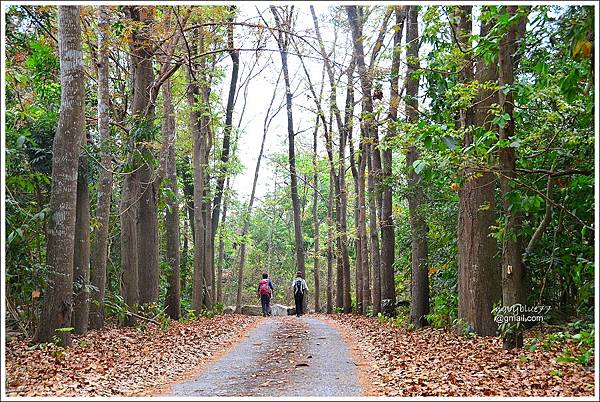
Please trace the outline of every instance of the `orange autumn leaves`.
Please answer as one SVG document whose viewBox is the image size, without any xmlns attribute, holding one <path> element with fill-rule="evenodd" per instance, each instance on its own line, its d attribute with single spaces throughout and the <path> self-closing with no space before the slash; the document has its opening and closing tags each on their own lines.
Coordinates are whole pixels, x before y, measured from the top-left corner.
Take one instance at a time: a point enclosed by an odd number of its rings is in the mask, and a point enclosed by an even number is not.
<svg viewBox="0 0 600 402">
<path fill-rule="evenodd" d="M 529 351 L 521 349 L 503 350 L 501 340 L 496 337 L 460 337 L 448 330 L 428 328 L 422 330 L 410 331 L 381 322 L 376 318 L 337 314 L 330 317 L 353 335 L 363 357 L 370 365 L 370 373 L 376 389 L 375 395 L 408 397 L 427 396 L 451 396 L 472 397 L 495 396 L 594 396 L 594 374 L 593 363 L 587 367 L 574 363 L 560 363 L 555 360 L 563 353 L 561 349 Z M 571 344 L 565 344 L 562 348 L 577 348 Z"/>
</svg>

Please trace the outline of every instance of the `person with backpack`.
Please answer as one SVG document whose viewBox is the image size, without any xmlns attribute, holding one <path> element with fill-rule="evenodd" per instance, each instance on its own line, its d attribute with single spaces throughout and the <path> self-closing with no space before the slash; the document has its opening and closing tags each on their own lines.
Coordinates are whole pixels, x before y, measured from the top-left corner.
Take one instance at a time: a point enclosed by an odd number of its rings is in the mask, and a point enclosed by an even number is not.
<svg viewBox="0 0 600 402">
<path fill-rule="evenodd" d="M 262 316 L 271 316 L 270 302 L 274 288 L 272 282 L 268 277 L 268 273 L 263 273 L 262 278 L 259 282 L 258 288 L 257 292 L 261 300 L 262 310 Z"/>
<path fill-rule="evenodd" d="M 304 296 L 308 289 L 306 282 L 302 277 L 302 273 L 298 271 L 294 280 L 292 284 L 292 288 L 294 293 L 296 312 L 297 318 L 304 314 L 303 308 L 304 304 Z"/>
</svg>

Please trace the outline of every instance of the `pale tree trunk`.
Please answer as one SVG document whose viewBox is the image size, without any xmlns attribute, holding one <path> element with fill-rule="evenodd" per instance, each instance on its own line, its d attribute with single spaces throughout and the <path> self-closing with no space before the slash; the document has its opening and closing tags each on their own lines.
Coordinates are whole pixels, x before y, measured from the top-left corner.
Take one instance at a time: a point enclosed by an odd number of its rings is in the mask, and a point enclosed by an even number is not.
<svg viewBox="0 0 600 402">
<path fill-rule="evenodd" d="M 422 178 L 415 170 L 414 163 L 420 159 L 420 154 L 415 145 L 409 145 L 406 155 L 407 181 L 408 186 L 407 197 L 408 201 L 411 232 L 411 261 L 412 271 L 410 317 L 411 324 L 418 328 L 427 324 L 425 315 L 429 313 L 429 282 L 427 260 L 427 235 L 428 229 L 425 217 L 425 199 Z M 405 99 L 407 121 L 415 125 L 418 121 L 418 95 L 419 79 L 412 76 L 419 67 L 418 6 L 409 6 L 406 35 L 408 65 L 406 75 L 406 101 Z"/>
<path fill-rule="evenodd" d="M 390 184 L 392 177 L 392 150 L 390 146 L 386 146 L 382 153 L 382 204 L 380 221 L 381 239 L 381 267 L 380 290 L 374 289 L 375 294 L 374 299 L 379 300 L 379 304 L 374 304 L 374 313 L 383 312 L 382 299 L 387 299 L 390 295 L 394 295 L 392 303 L 385 312 L 389 314 L 394 312 L 395 296 L 394 270 L 393 265 L 395 254 L 395 239 L 392 210 L 392 202 L 393 190 Z M 402 33 L 406 14 L 406 6 L 395 8 L 395 23 L 397 28 L 394 34 L 394 44 L 392 57 L 390 91 L 390 103 L 388 115 L 389 126 L 383 142 L 389 142 L 397 135 L 395 126 L 400 98 L 398 87 Z"/>
<path fill-rule="evenodd" d="M 497 327 L 492 315 L 492 306 L 501 299 L 500 280 L 501 272 L 496 256 L 496 241 L 491 235 L 491 226 L 495 225 L 495 209 L 494 200 L 495 178 L 489 171 L 482 171 L 466 166 L 463 171 L 464 184 L 460 192 L 458 234 L 459 278 L 458 282 L 459 296 L 459 318 L 467 328 L 483 336 L 495 336 Z M 466 128 L 463 144 L 466 147 L 472 144 L 474 140 L 470 125 L 490 128 L 489 107 L 498 101 L 490 90 L 480 90 L 475 100 L 476 104 L 471 117 L 468 109 L 464 115 L 464 128 Z M 478 67 L 475 78 L 479 82 L 493 81 L 497 79 L 496 64 L 486 65 L 482 57 L 477 62 Z M 470 7 L 461 7 L 461 25 L 459 35 L 470 31 Z M 489 22 L 481 22 L 481 35 L 485 36 L 489 29 Z M 473 73 L 463 71 L 463 77 Z M 469 28 L 463 31 L 462 25 Z M 467 69 L 470 63 L 466 63 Z"/>
<path fill-rule="evenodd" d="M 104 324 L 104 298 L 106 282 L 106 271 L 108 251 L 108 237 L 110 226 L 110 215 L 113 178 L 112 171 L 112 157 L 108 150 L 110 137 L 110 116 L 109 109 L 110 97 L 109 90 L 108 49 L 109 10 L 107 6 L 99 6 L 98 35 L 98 130 L 100 138 L 100 152 L 101 156 L 97 195 L 96 219 L 98 229 L 93 243 L 90 269 L 91 295 L 89 324 L 90 328 L 102 328 Z"/>
<path fill-rule="evenodd" d="M 51 214 L 48 225 L 47 262 L 49 271 L 48 286 L 45 291 L 39 322 L 34 338 L 35 342 L 51 342 L 54 336 L 59 336 L 63 345 L 70 345 L 70 333 L 57 331 L 57 329 L 69 327 L 71 322 L 73 279 L 74 238 L 76 215 L 77 177 L 80 149 L 85 133 L 84 102 L 84 71 L 81 39 L 80 6 L 58 6 L 58 28 L 61 83 L 61 103 L 59 120 L 55 137 L 53 141 L 52 180 L 49 209 Z"/>
<path fill-rule="evenodd" d="M 503 211 L 506 217 L 502 248 L 502 300 L 504 306 L 509 306 L 526 303 L 526 289 L 525 284 L 526 272 L 522 257 L 523 249 L 520 230 L 522 222 L 522 217 L 520 213 L 511 211 L 508 194 L 512 189 L 511 181 L 516 175 L 516 151 L 514 147 L 507 147 L 498 149 L 500 173 L 500 186 L 503 199 Z M 516 66 L 515 54 L 520 40 L 519 33 L 524 32 L 524 28 L 519 29 L 528 22 L 526 17 L 522 17 L 506 28 L 507 30 L 501 38 L 498 51 L 499 65 L 499 88 L 513 86 Z M 512 88 L 507 94 L 501 89 L 498 94 L 499 98 L 499 104 L 503 112 L 509 115 L 510 119 L 499 131 L 499 140 L 510 140 L 515 132 L 515 128 L 513 116 L 514 110 L 514 98 Z M 503 345 L 505 349 L 523 347 L 523 334 L 521 330 L 503 339 Z M 517 6 L 506 6 L 506 11 L 512 19 L 518 12 Z"/>
<path fill-rule="evenodd" d="M 168 280 L 168 285 L 165 302 L 166 308 L 165 313 L 175 320 L 179 319 L 180 313 L 180 233 L 179 210 L 179 202 L 176 167 L 176 153 L 175 138 L 176 134 L 175 115 L 172 98 L 171 80 L 166 80 L 162 87 L 163 95 L 163 110 L 164 118 L 162 130 L 163 134 L 163 141 L 167 143 L 167 151 L 165 169 L 168 188 L 171 190 L 172 194 L 167 200 L 167 210 L 165 216 L 166 239 L 167 245 L 167 258 L 171 271 Z"/>
<path fill-rule="evenodd" d="M 287 125 L 288 139 L 288 155 L 290 175 L 290 188 L 292 201 L 296 260 L 297 271 L 301 272 L 302 276 L 305 277 L 305 258 L 304 243 L 302 233 L 300 207 L 300 202 L 298 194 L 295 147 L 295 135 L 293 123 L 293 114 L 292 95 L 290 85 L 290 80 L 288 68 L 287 53 L 288 44 L 290 39 L 288 34 L 280 30 L 277 33 L 273 33 L 277 40 L 279 51 L 281 58 L 286 94 Z M 291 28 L 293 10 L 293 6 L 288 10 L 284 10 L 285 16 L 281 18 L 275 6 L 270 7 L 275 19 L 278 28 L 287 29 Z"/>
<path fill-rule="evenodd" d="M 87 158 L 82 149 L 80 157 L 78 173 L 77 188 L 76 220 L 73 277 L 74 308 L 72 321 L 75 334 L 83 334 L 87 333 L 89 314 L 89 290 L 90 268 L 90 215 L 89 192 L 87 180 L 88 168 Z"/>
</svg>

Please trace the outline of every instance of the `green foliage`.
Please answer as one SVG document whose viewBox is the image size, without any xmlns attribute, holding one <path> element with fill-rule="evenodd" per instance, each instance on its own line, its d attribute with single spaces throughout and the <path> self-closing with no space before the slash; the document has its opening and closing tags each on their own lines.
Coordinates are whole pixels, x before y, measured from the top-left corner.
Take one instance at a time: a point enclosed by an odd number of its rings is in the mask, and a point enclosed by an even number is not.
<svg viewBox="0 0 600 402">
<path fill-rule="evenodd" d="M 205 318 L 211 319 L 215 317 L 215 316 L 222 315 L 224 310 L 224 305 L 220 303 L 214 303 L 210 309 L 204 309 L 201 313 L 201 315 Z"/>
<path fill-rule="evenodd" d="M 185 313 L 180 317 L 179 322 L 183 323 L 185 324 L 190 323 L 198 319 L 198 315 L 195 310 L 191 309 L 184 309 Z"/>
<path fill-rule="evenodd" d="M 541 346 L 542 350 L 547 351 L 558 349 L 562 349 L 562 353 L 556 360 L 557 363 L 577 363 L 586 366 L 590 365 L 594 356 L 595 344 L 595 329 L 593 323 L 579 320 L 562 327 L 562 330 L 557 330 L 546 335 L 540 338 L 530 338 L 525 343 L 525 349 L 531 352 L 538 350 L 538 346 Z M 575 343 L 575 350 L 571 347 L 566 347 L 566 342 Z"/>
<path fill-rule="evenodd" d="M 457 310 L 458 298 L 455 292 L 449 293 L 441 293 L 434 296 L 431 301 L 431 312 L 425 316 L 429 324 L 436 328 L 449 327 L 457 318 L 458 313 Z"/>
<path fill-rule="evenodd" d="M 123 298 L 120 294 L 112 292 L 107 292 L 105 298 L 104 303 L 106 310 L 107 315 L 116 317 L 120 323 L 124 322 L 127 316 L 129 309 Z"/>
</svg>

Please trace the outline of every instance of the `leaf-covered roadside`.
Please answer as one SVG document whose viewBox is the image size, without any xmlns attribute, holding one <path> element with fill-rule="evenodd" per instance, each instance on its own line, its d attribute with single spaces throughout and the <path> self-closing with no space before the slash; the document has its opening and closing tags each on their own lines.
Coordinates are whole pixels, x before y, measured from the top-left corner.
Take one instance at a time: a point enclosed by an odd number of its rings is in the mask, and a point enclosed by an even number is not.
<svg viewBox="0 0 600 402">
<path fill-rule="evenodd" d="M 449 330 L 429 328 L 412 331 L 373 318 L 344 314 L 326 316 L 339 325 L 353 340 L 367 364 L 374 382 L 373 392 L 378 395 L 393 396 L 473 396 L 594 396 L 594 362 L 587 367 L 574 363 L 561 362 L 565 349 L 576 355 L 577 345 L 571 341 L 546 350 L 542 348 L 532 351 L 518 349 L 503 350 L 501 340 L 495 337 L 460 337 Z"/>
<path fill-rule="evenodd" d="M 93 396 L 138 395 L 179 380 L 186 373 L 192 371 L 213 355 L 224 349 L 251 325 L 257 321 L 257 317 L 234 315 L 222 315 L 211 319 L 203 318 L 188 324 L 173 321 L 166 332 L 152 325 L 144 332 L 131 328 L 109 327 L 100 331 L 91 331 L 85 336 L 75 337 L 71 347 L 63 350 L 53 345 L 45 349 L 28 347 L 24 340 L 16 339 L 6 344 L 6 391 L 8 396 Z"/>
</svg>

